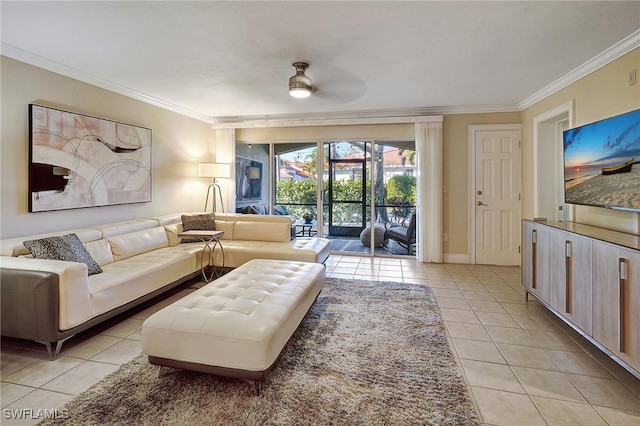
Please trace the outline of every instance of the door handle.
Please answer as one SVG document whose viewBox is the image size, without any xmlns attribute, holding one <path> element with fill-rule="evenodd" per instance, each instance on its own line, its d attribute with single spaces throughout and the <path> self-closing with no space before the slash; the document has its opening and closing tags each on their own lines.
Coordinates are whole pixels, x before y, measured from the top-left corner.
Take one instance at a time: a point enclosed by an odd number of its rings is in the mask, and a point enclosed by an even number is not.
<svg viewBox="0 0 640 426">
<path fill-rule="evenodd" d="M 488 205 L 482 202 L 483 201 L 478 201 L 477 204 L 477 206 L 488 206 Z"/>
</svg>

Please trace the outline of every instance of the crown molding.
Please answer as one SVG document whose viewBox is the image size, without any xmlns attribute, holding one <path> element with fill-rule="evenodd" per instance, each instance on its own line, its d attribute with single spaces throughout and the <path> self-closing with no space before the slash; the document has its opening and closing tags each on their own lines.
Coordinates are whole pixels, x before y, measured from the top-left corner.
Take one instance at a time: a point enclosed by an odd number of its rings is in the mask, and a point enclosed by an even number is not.
<svg viewBox="0 0 640 426">
<path fill-rule="evenodd" d="M 320 126 L 360 125 L 385 124 L 433 123 L 442 123 L 443 119 L 443 115 L 431 115 L 427 116 L 395 116 L 375 117 L 343 118 L 312 118 L 304 119 L 294 118 L 286 120 L 254 120 L 239 122 L 234 122 L 212 125 L 212 129 L 243 128 L 261 128 L 284 127 L 298 127 L 303 126 L 307 127 Z"/>
<path fill-rule="evenodd" d="M 212 118 L 198 113 L 171 103 L 142 93 L 110 81 L 76 69 L 68 66 L 31 53 L 4 42 L 0 43 L 0 54 L 9 58 L 29 64 L 94 86 L 120 94 L 176 113 L 208 123 L 212 123 Z"/>
<path fill-rule="evenodd" d="M 403 109 L 369 110 L 298 114 L 262 115 L 217 117 L 213 119 L 212 129 L 233 128 L 281 127 L 312 126 L 337 125 L 384 124 L 390 124 L 424 122 L 430 122 L 436 120 L 446 114 L 464 114 L 510 112 L 519 112 L 517 105 L 498 105 L 492 106 L 448 107 L 432 107 Z"/>
<path fill-rule="evenodd" d="M 529 107 L 564 88 L 631 51 L 640 46 L 640 30 L 638 30 L 628 36 L 578 67 L 564 76 L 517 104 L 520 111 Z"/>
</svg>

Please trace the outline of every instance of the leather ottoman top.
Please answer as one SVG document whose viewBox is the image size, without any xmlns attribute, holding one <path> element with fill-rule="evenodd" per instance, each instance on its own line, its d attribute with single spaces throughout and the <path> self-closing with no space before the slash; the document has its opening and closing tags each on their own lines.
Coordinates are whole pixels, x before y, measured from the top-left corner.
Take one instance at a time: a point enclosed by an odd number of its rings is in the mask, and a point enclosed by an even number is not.
<svg viewBox="0 0 640 426">
<path fill-rule="evenodd" d="M 249 262 L 152 315 L 144 322 L 142 332 L 143 351 L 152 356 L 233 368 L 255 369 L 269 367 L 293 332 L 312 303 L 324 284 L 324 266 L 314 263 L 257 259 Z"/>
</svg>

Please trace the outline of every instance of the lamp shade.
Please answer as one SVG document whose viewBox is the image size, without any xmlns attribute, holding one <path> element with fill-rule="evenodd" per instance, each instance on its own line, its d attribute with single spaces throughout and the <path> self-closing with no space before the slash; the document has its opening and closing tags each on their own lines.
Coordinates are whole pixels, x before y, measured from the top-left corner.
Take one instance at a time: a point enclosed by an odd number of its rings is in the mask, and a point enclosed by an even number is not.
<svg viewBox="0 0 640 426">
<path fill-rule="evenodd" d="M 198 177 L 215 178 L 230 178 L 230 165 L 225 163 L 199 163 L 198 168 Z"/>
</svg>

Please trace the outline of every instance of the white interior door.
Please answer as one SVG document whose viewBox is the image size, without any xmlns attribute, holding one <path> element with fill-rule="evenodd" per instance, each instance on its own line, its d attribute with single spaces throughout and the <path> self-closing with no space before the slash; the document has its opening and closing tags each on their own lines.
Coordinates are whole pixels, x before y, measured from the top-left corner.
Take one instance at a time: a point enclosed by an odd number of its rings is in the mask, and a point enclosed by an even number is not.
<svg viewBox="0 0 640 426">
<path fill-rule="evenodd" d="M 519 265 L 520 259 L 521 194 L 521 185 L 520 130 L 489 130 L 476 130 L 474 139 L 475 151 L 475 202 L 473 208 L 475 208 L 475 260 L 476 264 Z"/>
</svg>

